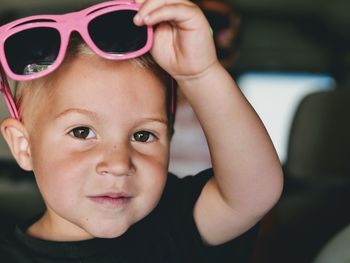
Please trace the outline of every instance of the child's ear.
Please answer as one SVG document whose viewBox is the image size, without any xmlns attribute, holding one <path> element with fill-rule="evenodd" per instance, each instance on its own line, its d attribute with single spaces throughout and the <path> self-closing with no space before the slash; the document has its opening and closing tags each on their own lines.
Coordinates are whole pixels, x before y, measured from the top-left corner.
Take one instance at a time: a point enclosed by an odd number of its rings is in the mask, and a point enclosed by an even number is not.
<svg viewBox="0 0 350 263">
<path fill-rule="evenodd" d="M 13 156 L 21 168 L 28 171 L 32 170 L 32 161 L 31 154 L 30 150 L 27 130 L 21 122 L 15 119 L 11 118 L 6 118 L 8 119 L 3 120 L 1 124 L 1 132 L 7 143 L 10 149 Z"/>
</svg>

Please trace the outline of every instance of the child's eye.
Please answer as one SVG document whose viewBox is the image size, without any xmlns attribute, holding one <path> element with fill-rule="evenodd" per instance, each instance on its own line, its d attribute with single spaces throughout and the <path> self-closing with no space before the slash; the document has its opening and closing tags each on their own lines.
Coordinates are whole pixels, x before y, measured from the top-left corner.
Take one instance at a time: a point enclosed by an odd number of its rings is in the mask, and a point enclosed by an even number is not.
<svg viewBox="0 0 350 263">
<path fill-rule="evenodd" d="M 79 139 L 90 139 L 96 137 L 95 133 L 93 132 L 91 128 L 82 126 L 83 127 L 77 127 L 71 130 L 70 135 L 71 135 Z"/>
<path fill-rule="evenodd" d="M 143 142 L 150 142 L 155 140 L 156 138 L 156 137 L 153 133 L 146 131 L 138 131 L 132 135 L 132 141 Z"/>
</svg>

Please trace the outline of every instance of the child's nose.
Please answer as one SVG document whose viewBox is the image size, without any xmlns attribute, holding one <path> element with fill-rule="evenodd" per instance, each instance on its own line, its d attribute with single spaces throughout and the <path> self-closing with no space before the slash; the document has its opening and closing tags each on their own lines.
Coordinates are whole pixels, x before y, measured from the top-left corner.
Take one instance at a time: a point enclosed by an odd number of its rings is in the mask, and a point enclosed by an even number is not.
<svg viewBox="0 0 350 263">
<path fill-rule="evenodd" d="M 133 165 L 131 152 L 128 146 L 124 145 L 115 145 L 107 148 L 110 150 L 104 149 L 101 160 L 97 163 L 96 168 L 96 172 L 100 175 L 105 175 L 126 176 L 131 175 L 135 170 Z"/>
</svg>

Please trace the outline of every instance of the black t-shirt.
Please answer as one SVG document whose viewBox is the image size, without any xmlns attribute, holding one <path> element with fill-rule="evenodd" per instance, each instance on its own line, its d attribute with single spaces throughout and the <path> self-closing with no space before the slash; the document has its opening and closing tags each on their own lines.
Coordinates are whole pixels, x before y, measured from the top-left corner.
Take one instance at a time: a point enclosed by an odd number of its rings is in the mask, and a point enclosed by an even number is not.
<svg viewBox="0 0 350 263">
<path fill-rule="evenodd" d="M 246 262 L 252 247 L 252 241 L 255 235 L 255 230 L 251 231 L 235 240 L 218 247 L 207 247 L 202 242 L 193 218 L 193 207 L 204 185 L 212 175 L 212 170 L 209 169 L 198 174 L 181 179 L 169 174 L 166 186 L 160 202 L 151 214 L 139 222 L 130 227 L 128 231 L 120 237 L 109 239 L 96 238 L 89 240 L 73 242 L 58 242 L 36 239 L 25 234 L 25 229 L 35 221 L 16 227 L 12 234 L 0 240 L 0 262 L 9 263 L 13 262 L 28 263 L 40 262 L 51 263 L 67 263 L 72 262 L 91 263 L 95 262 L 102 263 L 107 262 L 126 263 L 147 262 L 154 263 L 213 262 Z"/>
</svg>

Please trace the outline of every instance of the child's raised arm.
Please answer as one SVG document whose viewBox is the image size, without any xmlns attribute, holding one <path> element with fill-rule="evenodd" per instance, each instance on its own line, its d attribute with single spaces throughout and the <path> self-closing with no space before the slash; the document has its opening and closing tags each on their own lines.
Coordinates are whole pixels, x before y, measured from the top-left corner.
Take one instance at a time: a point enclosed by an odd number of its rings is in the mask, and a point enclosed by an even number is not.
<svg viewBox="0 0 350 263">
<path fill-rule="evenodd" d="M 194 213 L 195 222 L 204 241 L 213 245 L 222 243 L 239 235 L 254 225 L 278 201 L 282 188 L 282 175 L 280 163 L 270 139 L 262 123 L 229 74 L 220 64 L 216 56 L 209 25 L 200 9 L 192 3 L 185 0 L 149 0 L 144 3 L 135 20 L 137 24 L 157 25 L 152 55 L 158 63 L 175 78 L 181 89 L 192 106 L 202 126 L 208 142 L 215 176 L 206 184 L 195 206 Z"/>
</svg>

